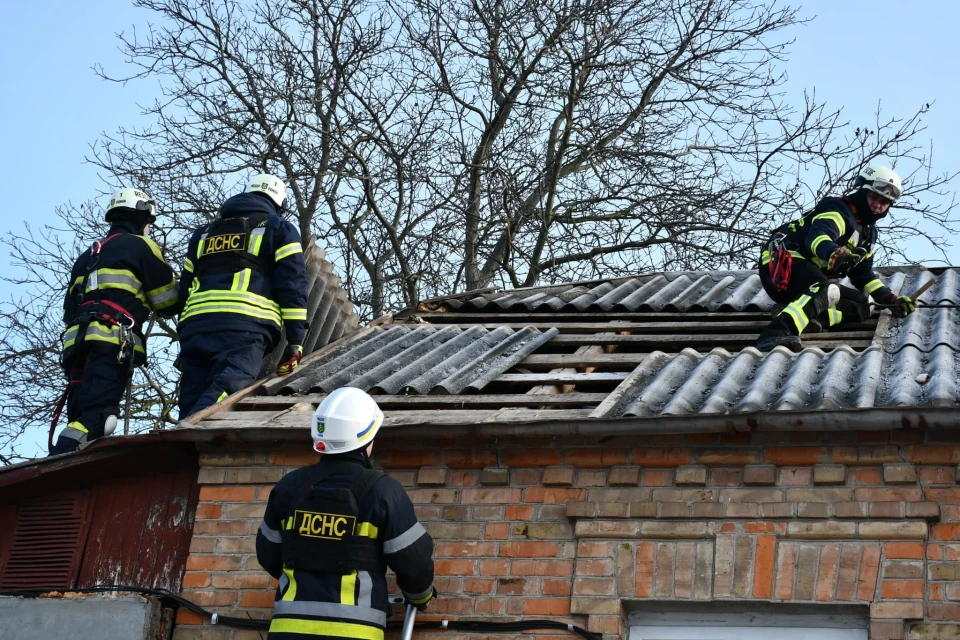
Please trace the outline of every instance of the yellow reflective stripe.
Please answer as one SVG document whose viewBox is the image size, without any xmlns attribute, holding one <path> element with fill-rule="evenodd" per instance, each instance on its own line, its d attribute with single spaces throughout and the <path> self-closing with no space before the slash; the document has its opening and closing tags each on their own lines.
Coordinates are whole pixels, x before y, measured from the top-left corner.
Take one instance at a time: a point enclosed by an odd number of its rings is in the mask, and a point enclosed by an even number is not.
<svg viewBox="0 0 960 640">
<path fill-rule="evenodd" d="M 761 259 L 761 265 L 766 265 L 771 261 L 771 257 L 770 252 L 766 250 L 762 252 Z M 803 260 L 806 258 L 802 254 L 796 251 L 791 251 L 788 252 L 793 258 Z"/>
<path fill-rule="evenodd" d="M 247 304 L 275 313 L 278 317 L 280 314 L 280 308 L 278 304 L 272 300 L 263 296 L 247 291 L 242 292 L 223 289 L 211 289 L 211 290 L 192 292 L 187 302 L 187 308 L 194 304 L 212 302 L 221 302 Z"/>
<path fill-rule="evenodd" d="M 813 222 L 814 222 L 822 218 L 830 221 L 834 223 L 838 230 L 838 236 L 842 236 L 845 231 L 845 222 L 842 216 L 839 212 L 824 212 L 813 217 Z"/>
<path fill-rule="evenodd" d="M 82 432 L 83 433 L 88 434 L 89 432 L 87 428 L 83 424 L 78 421 L 68 422 L 68 428 L 72 428 Z"/>
<path fill-rule="evenodd" d="M 191 259 L 187 258 L 185 261 L 184 266 L 184 271 L 192 273 L 194 271 L 194 267 L 193 263 Z"/>
<path fill-rule="evenodd" d="M 254 234 L 251 236 L 252 240 L 252 246 L 248 251 L 253 255 L 258 257 L 260 250 L 263 238 L 263 232 L 258 234 Z"/>
<path fill-rule="evenodd" d="M 330 638 L 347 638 L 361 640 L 383 640 L 384 632 L 380 628 L 360 624 L 315 620 L 307 620 L 288 618 L 274 618 L 271 622 L 269 633 L 284 633 L 323 636 Z"/>
<path fill-rule="evenodd" d="M 248 289 L 252 274 L 252 269 L 250 268 L 240 270 L 234 275 L 231 288 L 232 291 L 247 291 Z"/>
<path fill-rule="evenodd" d="M 160 261 L 164 261 L 160 247 L 151 239 L 149 237 L 137 235 L 137 237 L 146 243 L 151 250 L 155 257 L 159 259 Z"/>
<path fill-rule="evenodd" d="M 432 589 L 428 594 L 422 598 L 414 599 L 409 599 L 410 603 L 417 605 L 425 603 L 432 599 L 433 595 Z"/>
<path fill-rule="evenodd" d="M 228 395 L 229 394 L 225 391 L 221 393 L 216 402 L 218 403 L 224 400 Z"/>
<path fill-rule="evenodd" d="M 283 320 L 307 320 L 307 310 L 304 308 L 293 308 L 289 309 L 281 308 L 281 316 Z"/>
<path fill-rule="evenodd" d="M 811 244 L 811 252 L 816 253 L 818 247 L 822 242 L 827 241 L 833 241 L 828 235 L 820 235 L 813 240 Z"/>
<path fill-rule="evenodd" d="M 91 322 L 88 326 L 84 336 L 84 341 L 98 341 L 118 345 L 121 343 L 119 336 L 119 327 L 111 325 L 106 325 Z M 134 334 L 133 337 L 135 351 L 145 353 L 145 349 L 139 337 Z M 73 345 L 74 341 L 72 339 L 69 343 L 65 343 L 64 348 Z"/>
<path fill-rule="evenodd" d="M 828 309 L 829 326 L 836 326 L 842 322 L 842 312 L 835 309 Z"/>
<path fill-rule="evenodd" d="M 880 279 L 874 279 L 866 284 L 863 289 L 865 294 L 870 295 L 884 286 Z"/>
<path fill-rule="evenodd" d="M 126 291 L 132 294 L 145 306 L 148 304 L 143 292 L 142 284 L 131 270 L 103 268 L 96 270 L 96 277 L 88 279 L 85 293 L 90 293 L 94 288 L 99 289 L 116 289 Z M 96 283 L 96 287 L 92 286 Z"/>
<path fill-rule="evenodd" d="M 362 537 L 368 537 L 374 539 L 378 538 L 378 528 L 370 522 L 361 522 L 357 527 L 355 535 Z"/>
<path fill-rule="evenodd" d="M 283 526 L 284 530 L 289 530 L 293 529 L 294 523 L 294 516 L 290 516 L 287 520 L 283 522 Z"/>
<path fill-rule="evenodd" d="M 299 242 L 295 242 L 282 246 L 275 251 L 275 262 L 278 262 L 287 257 L 303 252 L 301 244 Z"/>
<path fill-rule="evenodd" d="M 782 312 L 790 316 L 793 320 L 799 332 L 802 333 L 805 328 L 809 323 L 809 318 L 803 310 L 803 308 L 811 299 L 809 295 L 804 295 L 784 308 Z"/>
<path fill-rule="evenodd" d="M 193 305 L 180 316 L 180 322 L 192 317 L 208 313 L 230 313 L 252 317 L 268 321 L 275 324 L 279 327 L 283 322 L 278 314 L 273 314 L 242 303 L 218 302 L 208 302 Z"/>
<path fill-rule="evenodd" d="M 341 600 L 341 604 L 348 605 L 356 605 L 355 595 L 355 591 L 357 579 L 357 571 L 353 570 L 348 574 L 343 575 L 341 581 L 341 592 L 340 596 Z"/>
<path fill-rule="evenodd" d="M 292 601 L 295 599 L 297 590 L 297 584 L 294 576 L 294 572 L 292 569 L 284 568 L 282 573 L 287 577 L 289 585 L 286 591 L 281 599 L 284 601 Z"/>
<path fill-rule="evenodd" d="M 150 300 L 151 306 L 155 309 L 162 309 L 173 305 L 177 302 L 178 298 L 177 282 L 175 278 L 172 278 L 169 284 L 163 286 L 147 292 L 147 296 Z"/>
<path fill-rule="evenodd" d="M 82 284 L 84 277 L 80 276 L 75 279 L 75 280 L 70 286 L 68 290 L 69 290 L 71 293 L 75 286 L 76 287 Z"/>
</svg>

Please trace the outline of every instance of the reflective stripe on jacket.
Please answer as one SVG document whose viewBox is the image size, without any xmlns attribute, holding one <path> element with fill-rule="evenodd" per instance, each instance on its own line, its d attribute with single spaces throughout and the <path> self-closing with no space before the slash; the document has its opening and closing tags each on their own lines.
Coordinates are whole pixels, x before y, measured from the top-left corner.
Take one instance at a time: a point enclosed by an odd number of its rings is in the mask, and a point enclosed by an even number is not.
<svg viewBox="0 0 960 640">
<path fill-rule="evenodd" d="M 271 638 L 291 638 L 341 637 L 382 640 L 388 612 L 386 575 L 357 569 L 345 575 L 314 572 L 287 567 L 282 554 L 281 531 L 286 527 L 294 526 L 293 507 L 303 487 L 311 486 L 311 477 L 318 476 L 324 464 L 343 464 L 344 469 L 338 469 L 322 481 L 324 487 L 347 488 L 366 466 L 365 456 L 358 452 L 323 457 L 319 464 L 299 469 L 283 477 L 271 491 L 264 517 L 257 535 L 257 557 L 260 564 L 279 581 L 270 633 Z M 356 533 L 380 540 L 387 566 L 395 571 L 400 590 L 411 600 L 430 598 L 433 580 L 432 539 L 417 519 L 410 499 L 395 479 L 385 476 L 372 488 L 358 508 Z"/>
<path fill-rule="evenodd" d="M 179 294 L 174 272 L 164 259 L 158 245 L 149 238 L 138 234 L 134 224 L 124 221 L 113 222 L 108 235 L 109 241 L 102 244 L 98 254 L 91 260 L 92 249 L 88 249 L 74 262 L 64 301 L 64 321 L 67 328 L 64 337 L 64 360 L 68 359 L 79 344 L 111 348 L 120 346 L 119 327 L 106 319 L 90 320 L 81 336 L 79 318 L 97 302 L 110 303 L 110 309 L 123 309 L 132 320 L 134 348 L 141 357 L 137 360 L 142 363 L 146 355 L 141 326 L 152 311 L 168 317 L 178 312 Z"/>
<path fill-rule="evenodd" d="M 282 327 L 290 344 L 302 344 L 306 333 L 306 311 L 307 295 L 306 272 L 299 233 L 295 226 L 276 215 L 273 205 L 267 198 L 255 193 L 242 193 L 227 200 L 219 212 L 222 218 L 250 217 L 252 223 L 245 249 L 250 256 L 261 261 L 265 268 L 247 267 L 232 273 L 198 273 L 211 225 L 204 225 L 195 231 L 190 241 L 180 286 L 180 297 L 186 301 L 179 324 L 180 336 L 225 331 L 259 331 L 275 343 L 279 338 Z"/>
<path fill-rule="evenodd" d="M 844 198 L 828 197 L 820 201 L 814 209 L 799 219 L 784 225 L 774 231 L 784 234 L 786 247 L 794 258 L 810 260 L 829 277 L 835 277 L 828 269 L 830 255 L 841 245 L 852 251 L 857 250 L 863 255 L 861 261 L 847 273 L 853 286 L 867 295 L 874 295 L 875 299 L 885 292 L 889 292 L 873 269 L 874 250 L 878 239 L 876 224 L 860 222 L 850 205 Z M 770 259 L 769 252 L 765 249 L 761 256 L 761 265 L 766 265 Z"/>
</svg>

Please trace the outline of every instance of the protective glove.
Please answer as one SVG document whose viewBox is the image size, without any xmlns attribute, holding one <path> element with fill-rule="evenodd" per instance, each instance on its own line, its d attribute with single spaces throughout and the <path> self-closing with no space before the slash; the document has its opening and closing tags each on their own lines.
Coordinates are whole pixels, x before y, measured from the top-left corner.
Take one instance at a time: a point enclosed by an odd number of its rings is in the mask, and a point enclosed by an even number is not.
<svg viewBox="0 0 960 640">
<path fill-rule="evenodd" d="M 891 292 L 880 297 L 878 303 L 886 305 L 896 305 L 889 308 L 893 316 L 899 318 L 903 318 L 912 313 L 916 310 L 916 306 L 913 300 L 907 296 L 897 296 Z"/>
<path fill-rule="evenodd" d="M 424 598 L 412 601 L 404 595 L 404 605 L 413 605 L 418 611 L 422 612 L 426 610 L 429 602 L 438 595 L 435 587 L 431 587 L 431 591 L 429 595 Z"/>
<path fill-rule="evenodd" d="M 834 273 L 844 274 L 859 262 L 859 257 L 844 247 L 839 247 L 831 253 L 828 260 L 828 270 Z"/>
<path fill-rule="evenodd" d="M 284 376 L 293 372 L 298 366 L 302 356 L 302 345 L 292 345 L 288 344 L 285 348 L 281 357 L 281 360 L 276 369 L 276 374 L 280 376 Z"/>
</svg>

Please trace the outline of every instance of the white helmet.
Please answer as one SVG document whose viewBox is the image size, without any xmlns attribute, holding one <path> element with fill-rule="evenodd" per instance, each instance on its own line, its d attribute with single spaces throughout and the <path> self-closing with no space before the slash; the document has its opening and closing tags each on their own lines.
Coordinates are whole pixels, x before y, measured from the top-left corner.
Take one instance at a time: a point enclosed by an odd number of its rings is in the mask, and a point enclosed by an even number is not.
<svg viewBox="0 0 960 640">
<path fill-rule="evenodd" d="M 149 218 L 149 222 L 152 223 L 156 221 L 156 203 L 149 194 L 144 191 L 133 188 L 125 188 L 117 192 L 110 201 L 106 209 L 105 218 L 109 223 L 112 217 L 111 212 L 117 209 L 130 209 L 147 212 Z"/>
<path fill-rule="evenodd" d="M 326 454 L 334 454 L 350 452 L 364 447 L 373 441 L 383 421 L 383 413 L 370 395 L 360 389 L 351 387 L 344 387 L 335 390 L 324 399 L 314 413 L 311 428 L 311 435 L 316 451 Z"/>
<path fill-rule="evenodd" d="M 893 204 L 899 199 L 902 193 L 902 183 L 900 177 L 892 169 L 879 165 L 869 165 L 861 170 L 854 183 L 854 189 L 865 189 L 881 195 Z"/>
<path fill-rule="evenodd" d="M 285 210 L 287 206 L 286 186 L 284 182 L 274 175 L 268 174 L 258 174 L 251 179 L 247 191 L 250 192 L 261 192 L 267 195 L 276 205 L 281 210 Z"/>
</svg>

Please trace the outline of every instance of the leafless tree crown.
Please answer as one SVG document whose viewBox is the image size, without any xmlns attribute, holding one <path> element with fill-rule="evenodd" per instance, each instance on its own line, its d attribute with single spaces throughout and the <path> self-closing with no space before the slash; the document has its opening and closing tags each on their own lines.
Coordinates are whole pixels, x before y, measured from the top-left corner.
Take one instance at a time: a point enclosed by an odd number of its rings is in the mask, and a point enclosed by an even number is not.
<svg viewBox="0 0 960 640">
<path fill-rule="evenodd" d="M 767 0 L 279 0 L 264 3 L 223 0 L 136 0 L 152 14 L 153 27 L 119 35 L 132 71 L 123 76 L 97 68 L 107 81 L 158 80 L 163 93 L 145 109 L 152 125 L 102 135 L 89 156 L 111 186 L 130 183 L 149 189 L 161 202 L 160 240 L 172 262 L 180 264 L 189 231 L 210 218 L 251 172 L 270 171 L 288 180 L 292 212 L 304 237 L 316 237 L 341 270 L 350 295 L 367 318 L 437 295 L 489 286 L 516 287 L 655 270 L 751 267 L 768 230 L 812 205 L 819 196 L 842 191 L 863 163 L 877 157 L 893 163 L 905 177 L 906 193 L 884 234 L 885 255 L 906 259 L 901 240 L 923 234 L 942 252 L 945 240 L 927 229 L 953 232 L 952 203 L 944 197 L 954 175 L 931 173 L 930 150 L 919 144 L 926 104 L 910 117 L 884 117 L 856 130 L 812 94 L 799 106 L 786 102 L 781 65 L 790 43 L 783 33 L 803 20 L 795 9 Z M 78 250 L 98 233 L 95 207 L 65 210 L 63 237 L 80 239 L 53 257 L 30 252 L 31 231 L 12 233 L 10 242 L 38 296 L 5 309 L 3 355 L 8 368 L 37 360 L 16 389 L 24 391 L 35 374 L 44 379 L 34 407 L 6 415 L 15 432 L 49 415 L 50 399 L 60 385 L 54 359 L 63 273 Z M 143 424 L 168 420 L 176 382 L 168 367 L 156 366 L 140 386 Z M 157 331 L 173 339 L 173 327 L 158 323 Z"/>
</svg>

